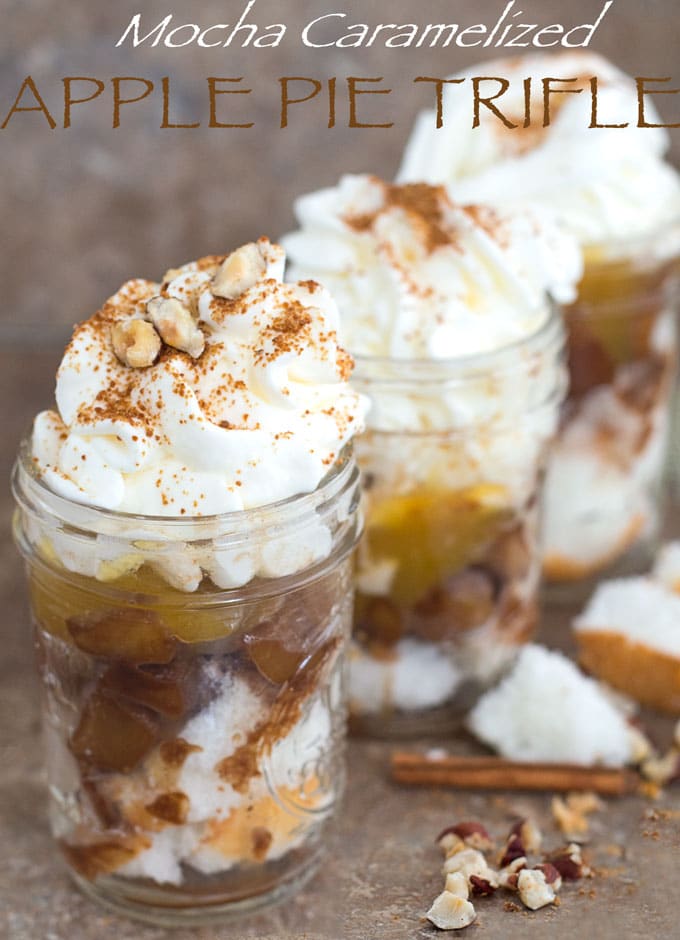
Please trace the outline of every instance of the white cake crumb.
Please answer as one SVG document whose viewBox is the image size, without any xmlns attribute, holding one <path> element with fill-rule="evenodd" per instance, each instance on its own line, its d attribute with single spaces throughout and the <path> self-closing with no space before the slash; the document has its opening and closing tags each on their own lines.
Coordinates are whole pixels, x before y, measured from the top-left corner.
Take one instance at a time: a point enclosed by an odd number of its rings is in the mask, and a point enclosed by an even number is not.
<svg viewBox="0 0 680 940">
<path fill-rule="evenodd" d="M 157 882 L 178 885 L 183 881 L 183 874 L 180 866 L 184 859 L 194 851 L 200 840 L 204 828 L 201 824 L 172 826 L 154 834 L 151 838 L 151 846 L 118 870 L 117 874 L 132 878 L 142 877 L 151 879 Z"/>
<path fill-rule="evenodd" d="M 558 438 L 549 462 L 544 491 L 544 542 L 546 559 L 563 559 L 586 569 L 597 567 L 624 552 L 629 545 L 649 532 L 654 523 L 654 506 L 650 492 L 663 461 L 665 434 L 662 409 L 654 417 L 650 429 L 646 419 L 622 402 L 612 387 L 604 386 L 590 392 L 577 416 L 571 419 Z M 642 433 L 647 432 L 645 447 L 639 450 L 639 440 Z"/>
<path fill-rule="evenodd" d="M 408 711 L 422 710 L 440 705 L 453 696 L 461 681 L 461 673 L 441 645 L 405 638 L 394 647 L 393 658 L 379 659 L 362 649 L 360 645 L 353 643 L 350 649 L 349 689 L 350 709 L 357 714 L 374 714 L 391 707 Z"/>
<path fill-rule="evenodd" d="M 221 690 L 215 699 L 185 725 L 180 734 L 186 742 L 202 749 L 188 754 L 173 786 L 189 798 L 187 821 L 180 825 L 171 825 L 157 832 L 144 831 L 152 845 L 116 872 L 126 877 L 146 877 L 159 883 L 182 884 L 182 863 L 207 874 L 225 871 L 247 860 L 224 851 L 231 841 L 212 843 L 213 826 L 227 820 L 235 812 L 235 833 L 243 829 L 243 814 L 248 808 L 264 805 L 271 838 L 265 854 L 267 860 L 278 859 L 305 840 L 309 827 L 317 822 L 331 809 L 335 791 L 326 783 L 314 792 L 302 792 L 305 785 L 318 774 L 332 741 L 332 721 L 326 696 L 317 695 L 308 700 L 300 719 L 285 737 L 277 741 L 263 767 L 264 772 L 252 778 L 245 792 L 238 792 L 219 776 L 216 766 L 233 753 L 267 714 L 265 704 L 243 679 L 227 675 L 213 678 L 221 682 Z M 167 771 L 157 748 L 135 774 L 111 778 L 108 795 L 118 801 L 123 809 L 147 803 L 162 783 Z M 267 800 L 271 800 L 272 812 L 267 811 Z"/>
<path fill-rule="evenodd" d="M 181 732 L 181 736 L 190 744 L 199 746 L 202 750 L 189 753 L 178 776 L 176 788 L 189 796 L 190 805 L 187 822 L 202 821 L 214 815 L 228 815 L 232 808 L 243 802 L 244 797 L 222 780 L 215 768 L 221 760 L 231 755 L 244 742 L 247 735 L 265 716 L 263 703 L 246 682 L 235 677 L 224 677 L 221 694 L 207 707 L 190 720 Z"/>
<path fill-rule="evenodd" d="M 607 581 L 599 585 L 582 614 L 574 622 L 575 631 L 583 633 L 590 631 L 619 633 L 631 641 L 639 643 L 674 657 L 680 657 L 680 598 L 662 585 L 645 576 Z"/>
<path fill-rule="evenodd" d="M 585 765 L 600 764 L 611 766 L 623 766 L 631 760 L 631 743 L 626 719 L 603 693 L 597 683 L 580 672 L 576 665 L 563 655 L 536 645 L 527 645 L 520 653 L 513 669 L 497 686 L 482 697 L 469 715 L 468 726 L 477 737 L 507 758 L 523 761 L 571 762 Z"/>
</svg>

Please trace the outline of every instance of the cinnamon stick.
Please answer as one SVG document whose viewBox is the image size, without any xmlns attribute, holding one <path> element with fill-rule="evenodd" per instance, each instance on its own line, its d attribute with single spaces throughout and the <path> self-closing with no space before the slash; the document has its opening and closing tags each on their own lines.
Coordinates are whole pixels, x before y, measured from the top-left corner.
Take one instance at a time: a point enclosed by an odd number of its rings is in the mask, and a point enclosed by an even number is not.
<svg viewBox="0 0 680 940">
<path fill-rule="evenodd" d="M 639 779 L 633 772 L 623 769 L 559 763 L 518 762 L 495 757 L 474 757 L 450 755 L 441 757 L 432 757 L 422 754 L 407 752 L 393 752 L 391 759 L 391 773 L 394 780 L 401 783 L 419 786 L 442 786 L 458 789 L 559 791 L 588 790 L 605 795 L 618 796 L 638 791 Z"/>
</svg>

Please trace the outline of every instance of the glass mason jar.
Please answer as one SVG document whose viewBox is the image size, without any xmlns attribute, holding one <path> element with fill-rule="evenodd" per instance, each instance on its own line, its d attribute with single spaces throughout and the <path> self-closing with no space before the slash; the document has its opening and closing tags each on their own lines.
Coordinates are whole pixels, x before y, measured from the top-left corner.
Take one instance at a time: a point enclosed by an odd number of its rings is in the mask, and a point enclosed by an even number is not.
<svg viewBox="0 0 680 940">
<path fill-rule="evenodd" d="M 358 472 L 352 455 L 346 452 L 316 491 L 258 509 L 193 519 L 126 515 L 81 505 L 55 495 L 35 476 L 26 443 L 14 470 L 15 537 L 26 560 L 43 697 L 51 828 L 74 879 L 87 894 L 137 919 L 172 926 L 222 918 L 286 897 L 313 874 L 319 858 L 322 830 L 343 792 L 346 701 L 343 667 L 352 607 L 351 556 L 360 530 Z"/>
<path fill-rule="evenodd" d="M 355 357 L 354 385 L 371 399 L 367 431 L 354 442 L 364 485 L 366 529 L 356 555 L 354 632 L 350 653 L 350 714 L 353 731 L 381 736 L 417 735 L 440 731 L 455 725 L 477 696 L 511 664 L 519 647 L 530 639 L 536 625 L 541 553 L 538 541 L 538 499 L 548 447 L 554 435 L 566 386 L 561 316 L 553 309 L 544 325 L 530 337 L 490 353 L 447 360 L 400 360 Z"/>
<path fill-rule="evenodd" d="M 568 338 L 570 387 L 559 434 L 549 462 L 545 491 L 544 572 L 553 585 L 551 596 L 573 597 L 588 592 L 597 577 L 629 574 L 646 570 L 656 547 L 662 514 L 662 495 L 678 353 L 677 326 L 678 275 L 680 270 L 680 226 L 674 225 L 648 238 L 586 250 L 584 275 L 576 302 L 565 310 Z"/>
</svg>

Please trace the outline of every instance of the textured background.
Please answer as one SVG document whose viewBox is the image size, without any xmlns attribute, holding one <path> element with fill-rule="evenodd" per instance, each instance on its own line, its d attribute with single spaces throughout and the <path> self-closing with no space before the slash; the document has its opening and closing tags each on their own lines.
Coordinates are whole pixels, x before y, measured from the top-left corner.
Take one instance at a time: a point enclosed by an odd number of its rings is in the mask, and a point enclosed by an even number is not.
<svg viewBox="0 0 680 940">
<path fill-rule="evenodd" d="M 417 108 L 430 100 L 431 91 L 410 81 L 419 74 L 443 75 L 476 62 L 483 49 L 408 49 L 305 50 L 297 39 L 302 25 L 325 12 L 347 11 L 347 22 L 494 22 L 505 0 L 383 0 L 258 0 L 252 16 L 260 24 L 283 21 L 290 29 L 278 49 L 114 49 L 132 14 L 141 10 L 146 24 L 155 25 L 168 11 L 175 14 L 174 22 L 233 23 L 246 4 L 241 0 L 123 0 L 115 3 L 86 0 L 1 0 L 0 109 L 5 115 L 24 76 L 31 73 L 50 107 L 60 116 L 61 77 L 72 74 L 109 79 L 112 75 L 172 76 L 174 112 L 185 120 L 206 119 L 205 76 L 242 76 L 253 95 L 222 100 L 236 112 L 241 105 L 257 126 L 250 130 L 160 130 L 161 106 L 159 95 L 124 110 L 120 129 L 111 130 L 110 89 L 98 101 L 74 110 L 72 128 L 50 131 L 40 114 L 18 115 L 0 135 L 0 209 L 5 235 L 0 267 L 4 303 L 0 312 L 0 334 L 5 342 L 61 343 L 70 324 L 90 314 L 123 280 L 132 275 L 158 276 L 169 266 L 262 234 L 278 235 L 292 226 L 291 202 L 301 192 L 334 182 L 343 171 L 373 171 L 391 177 Z M 635 75 L 674 76 L 677 0 L 616 0 L 592 45 Z M 321 101 L 292 110 L 289 129 L 278 129 L 278 76 L 299 74 L 313 76 L 382 76 L 398 93 L 361 102 L 367 114 L 397 122 L 392 129 L 326 129 Z M 523 0 L 516 5 L 533 21 L 592 22 L 603 0 Z M 669 98 L 666 113 L 680 115 L 680 98 Z"/>
</svg>

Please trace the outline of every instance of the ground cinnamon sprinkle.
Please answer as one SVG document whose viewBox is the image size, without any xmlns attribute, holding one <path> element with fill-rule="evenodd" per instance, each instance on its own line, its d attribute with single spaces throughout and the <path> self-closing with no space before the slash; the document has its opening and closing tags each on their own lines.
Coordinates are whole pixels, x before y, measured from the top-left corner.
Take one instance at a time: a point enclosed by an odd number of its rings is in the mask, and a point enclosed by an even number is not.
<svg viewBox="0 0 680 940">
<path fill-rule="evenodd" d="M 189 755 L 194 752 L 203 751 L 202 747 L 190 743 L 183 738 L 179 737 L 175 739 L 163 741 L 160 745 L 159 749 L 162 760 L 169 766 L 176 768 L 181 768 Z"/>
<path fill-rule="evenodd" d="M 490 207 L 481 205 L 471 204 L 460 207 L 472 222 L 496 240 L 501 241 L 498 237 L 502 227 L 502 222 L 496 211 Z"/>
<path fill-rule="evenodd" d="M 309 293 L 313 294 L 320 290 L 321 286 L 318 282 L 311 279 L 299 281 L 299 285 L 307 289 Z"/>
<path fill-rule="evenodd" d="M 401 208 L 407 212 L 420 217 L 426 223 L 427 229 L 426 245 L 429 253 L 439 247 L 456 245 L 454 235 L 444 220 L 443 207 L 450 206 L 450 201 L 444 186 L 433 186 L 423 183 L 414 183 L 402 185 L 392 185 L 387 186 L 386 201 L 388 206 Z"/>
<path fill-rule="evenodd" d="M 319 686 L 327 669 L 334 661 L 339 643 L 338 639 L 332 639 L 319 648 L 289 681 L 279 694 L 272 707 L 268 718 L 250 731 L 245 741 L 229 756 L 220 761 L 215 768 L 221 779 L 230 784 L 239 794 L 247 791 L 251 778 L 261 775 L 261 762 L 263 757 L 269 753 L 278 740 L 284 739 L 300 718 L 303 704 Z"/>
<path fill-rule="evenodd" d="M 293 335 L 297 333 L 312 322 L 312 316 L 300 301 L 291 301 L 283 305 L 282 309 L 282 313 L 271 321 L 271 329 L 281 334 L 289 334 Z"/>
<path fill-rule="evenodd" d="M 344 216 L 345 223 L 358 232 L 365 232 L 372 229 L 378 217 L 384 212 L 395 207 L 406 212 L 422 230 L 425 248 L 430 253 L 441 247 L 450 247 L 457 248 L 455 232 L 445 219 L 444 210 L 452 205 L 445 188 L 424 183 L 388 184 L 374 178 L 374 182 L 379 182 L 384 192 L 384 205 L 373 212 Z"/>
<path fill-rule="evenodd" d="M 106 420 L 122 420 L 132 426 L 143 428 L 148 432 L 154 427 L 154 422 L 144 408 L 140 405 L 131 405 L 131 395 L 135 384 L 131 383 L 123 387 L 112 386 L 99 391 L 90 405 L 81 406 L 78 413 L 78 419 L 84 423 Z"/>
<path fill-rule="evenodd" d="M 255 826 L 251 832 L 251 836 L 253 855 L 256 861 L 261 861 L 265 858 L 270 847 L 273 841 L 273 835 L 270 830 L 262 826 Z"/>
</svg>

